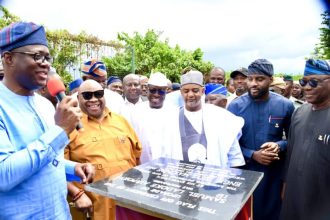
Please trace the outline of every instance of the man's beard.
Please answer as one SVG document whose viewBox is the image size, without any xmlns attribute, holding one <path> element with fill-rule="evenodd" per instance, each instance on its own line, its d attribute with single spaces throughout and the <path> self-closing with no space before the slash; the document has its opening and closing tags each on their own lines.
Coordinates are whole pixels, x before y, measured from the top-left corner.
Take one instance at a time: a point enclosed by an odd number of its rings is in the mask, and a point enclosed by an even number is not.
<svg viewBox="0 0 330 220">
<path fill-rule="evenodd" d="M 257 95 L 256 96 L 252 96 L 249 88 L 248 92 L 249 96 L 253 99 L 258 99 L 262 98 L 265 94 L 267 94 L 269 90 L 267 89 L 269 88 L 264 88 L 266 89 L 260 89 Z"/>
</svg>

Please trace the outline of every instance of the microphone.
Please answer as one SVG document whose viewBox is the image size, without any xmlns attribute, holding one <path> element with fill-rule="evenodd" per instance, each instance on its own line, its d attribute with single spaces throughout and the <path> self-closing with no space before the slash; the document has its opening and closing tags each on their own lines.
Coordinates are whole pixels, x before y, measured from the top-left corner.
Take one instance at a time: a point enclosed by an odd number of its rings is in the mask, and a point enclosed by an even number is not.
<svg viewBox="0 0 330 220">
<path fill-rule="evenodd" d="M 50 72 L 49 70 L 49 76 L 50 76 L 47 82 L 47 87 L 50 94 L 52 96 L 57 98 L 60 103 L 65 96 L 65 87 L 62 81 L 61 80 L 60 76 L 56 73 L 54 68 L 51 68 Z M 83 128 L 82 124 L 79 122 L 76 128 L 78 131 Z"/>
</svg>

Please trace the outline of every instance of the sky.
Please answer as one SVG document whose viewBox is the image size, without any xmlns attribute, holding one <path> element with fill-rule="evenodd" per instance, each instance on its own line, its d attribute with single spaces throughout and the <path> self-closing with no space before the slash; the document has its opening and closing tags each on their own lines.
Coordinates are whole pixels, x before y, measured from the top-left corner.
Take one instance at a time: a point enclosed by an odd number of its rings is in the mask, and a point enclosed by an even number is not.
<svg viewBox="0 0 330 220">
<path fill-rule="evenodd" d="M 118 32 L 125 32 L 131 34 L 135 32 L 143 34 L 149 29 L 162 32 L 161 39 L 168 39 L 171 46 L 179 45 L 182 49 L 193 50 L 201 48 L 204 53 L 203 60 L 210 61 L 216 66 L 222 67 L 227 71 L 231 71 L 241 67 L 246 67 L 256 59 L 264 58 L 273 63 L 275 73 L 298 74 L 303 72 L 306 57 L 309 57 L 315 46 L 319 41 L 321 23 L 322 21 L 321 14 L 324 10 L 323 5 L 317 0 L 188 0 L 95 0 L 91 1 L 81 0 L 58 0 L 54 1 L 38 0 L 2 0 L 2 4 L 13 14 L 17 15 L 23 20 L 45 25 L 49 30 L 66 29 L 73 33 L 79 33 L 83 30 L 104 40 L 116 40 Z"/>
</svg>

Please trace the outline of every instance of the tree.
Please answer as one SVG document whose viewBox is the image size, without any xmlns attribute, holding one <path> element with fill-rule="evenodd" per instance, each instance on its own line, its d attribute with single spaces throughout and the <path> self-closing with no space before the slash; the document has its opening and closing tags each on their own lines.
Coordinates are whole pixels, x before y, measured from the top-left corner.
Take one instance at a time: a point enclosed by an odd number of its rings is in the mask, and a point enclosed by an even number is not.
<svg viewBox="0 0 330 220">
<path fill-rule="evenodd" d="M 116 75 L 123 76 L 129 73 L 134 69 L 136 74 L 147 75 L 153 72 L 159 71 L 165 73 L 170 80 L 178 82 L 180 78 L 181 72 L 185 67 L 191 67 L 199 70 L 204 73 L 208 73 L 213 66 L 212 63 L 203 61 L 203 52 L 199 48 L 193 51 L 182 50 L 178 45 L 170 48 L 168 40 L 160 41 L 161 32 L 156 33 L 154 30 L 148 30 L 144 36 L 136 32 L 132 37 L 125 33 L 118 34 L 118 41 L 104 41 L 92 35 L 82 32 L 79 34 L 72 34 L 66 30 L 46 30 L 50 54 L 54 57 L 53 67 L 55 67 L 58 73 L 62 78 L 66 85 L 72 80 L 72 76 L 68 71 L 68 67 L 73 67 L 80 66 L 84 59 L 93 57 L 98 59 L 102 58 L 106 65 L 108 72 L 112 75 Z M 3 12 L 3 16 L 0 20 L 0 29 L 14 22 L 20 21 L 20 18 L 11 14 L 5 7 L 0 6 L 0 10 Z M 110 48 L 116 52 L 113 57 L 104 57 L 103 48 Z M 132 56 L 135 60 L 132 67 Z"/>
<path fill-rule="evenodd" d="M 76 66 L 80 66 L 82 62 L 83 57 L 89 58 L 93 53 L 98 55 L 102 47 L 121 48 L 121 45 L 113 41 L 108 41 L 110 42 L 103 41 L 92 35 L 88 35 L 86 32 L 82 32 L 77 35 L 72 34 L 65 30 L 57 30 L 53 31 L 47 30 L 47 38 L 49 42 L 49 47 L 51 55 L 54 57 L 54 61 L 52 65 L 55 68 L 66 84 L 72 81 L 72 75 L 67 71 L 68 67 Z"/>
<path fill-rule="evenodd" d="M 154 30 L 148 30 L 144 36 L 136 32 L 132 37 L 125 33 L 118 34 L 118 40 L 124 44 L 123 48 L 118 50 L 114 57 L 103 57 L 103 61 L 104 61 L 110 74 L 114 75 L 123 76 L 131 72 L 132 68 L 131 64 L 132 58 L 132 53 L 134 50 L 135 68 L 135 73 L 148 76 L 150 73 L 159 71 L 164 73 L 172 81 L 178 82 L 182 71 L 184 68 L 189 66 L 199 70 L 204 73 L 209 72 L 213 65 L 212 63 L 203 61 L 203 52 L 199 48 L 194 51 L 189 51 L 183 50 L 177 45 L 173 48 L 169 46 L 168 38 L 164 41 L 160 41 L 161 32 L 156 33 Z"/>
<path fill-rule="evenodd" d="M 104 41 L 92 35 L 82 32 L 79 34 L 72 34 L 66 30 L 54 30 L 56 31 L 47 30 L 46 33 L 49 46 L 50 54 L 54 57 L 54 61 L 52 65 L 57 71 L 63 80 L 66 85 L 72 80 L 72 75 L 68 71 L 68 67 L 75 66 L 80 66 L 83 58 L 89 58 L 93 54 L 97 54 L 97 55 L 101 53 L 102 48 L 109 47 L 114 49 L 118 49 L 122 47 L 118 42 L 112 41 Z M 0 11 L 2 11 L 3 15 L 0 19 L 0 29 L 13 23 L 22 20 L 16 16 L 11 14 L 7 9 L 0 5 Z"/>
<path fill-rule="evenodd" d="M 6 26 L 10 25 L 11 23 L 16 22 L 20 20 L 20 18 L 10 13 L 7 9 L 0 5 L 0 14 L 2 11 L 3 15 L 1 19 L 0 17 L 0 29 L 1 29 Z"/>
<path fill-rule="evenodd" d="M 325 11 L 322 15 L 321 13 L 322 19 L 322 23 L 323 27 L 319 28 L 320 32 L 320 43 L 316 44 L 316 46 L 313 53 L 312 54 L 313 57 L 321 59 L 330 59 L 330 11 Z"/>
</svg>

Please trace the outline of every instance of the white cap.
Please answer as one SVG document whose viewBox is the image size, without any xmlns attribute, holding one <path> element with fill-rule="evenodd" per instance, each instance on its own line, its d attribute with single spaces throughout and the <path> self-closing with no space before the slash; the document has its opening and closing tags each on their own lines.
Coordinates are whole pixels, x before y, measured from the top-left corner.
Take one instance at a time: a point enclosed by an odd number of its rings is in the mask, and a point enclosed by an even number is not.
<svg viewBox="0 0 330 220">
<path fill-rule="evenodd" d="M 186 84 L 196 84 L 202 86 L 203 86 L 203 74 L 201 72 L 194 70 L 192 70 L 188 72 L 181 76 L 181 86 L 182 86 Z"/>
<path fill-rule="evenodd" d="M 149 78 L 148 83 L 150 85 L 152 85 L 162 87 L 167 87 L 167 80 L 166 76 L 162 73 L 158 72 L 154 73 L 152 73 Z"/>
</svg>

